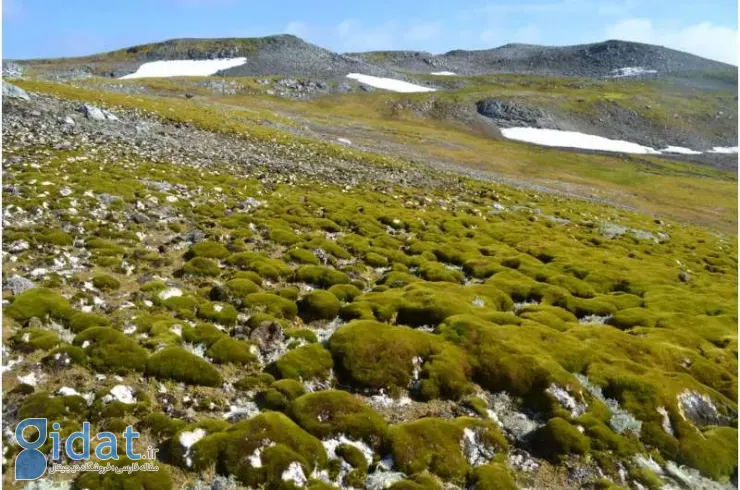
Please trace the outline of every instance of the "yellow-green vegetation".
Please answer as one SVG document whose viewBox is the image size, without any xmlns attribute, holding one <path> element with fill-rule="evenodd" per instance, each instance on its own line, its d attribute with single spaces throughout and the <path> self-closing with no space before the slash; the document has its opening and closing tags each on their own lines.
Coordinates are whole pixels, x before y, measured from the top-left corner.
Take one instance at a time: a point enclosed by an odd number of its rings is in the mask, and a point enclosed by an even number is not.
<svg viewBox="0 0 740 490">
<path fill-rule="evenodd" d="M 560 455 L 575 454 L 585 454 L 589 448 L 589 442 L 588 438 L 580 433 L 578 429 L 561 418 L 556 417 L 551 419 L 534 435 L 536 447 L 549 457 L 556 457 Z"/>
<path fill-rule="evenodd" d="M 204 360 L 178 347 L 169 347 L 151 356 L 146 363 L 146 373 L 151 376 L 166 379 L 171 379 L 191 384 L 210 386 L 219 386 L 222 382 L 221 374 L 210 364 Z"/>
<path fill-rule="evenodd" d="M 318 344 L 309 344 L 292 350 L 283 355 L 274 365 L 275 374 L 281 378 L 289 378 L 301 380 L 324 379 L 329 376 L 329 372 L 333 366 L 331 354 L 322 346 Z"/>
<path fill-rule="evenodd" d="M 244 341 L 234 339 L 230 337 L 224 336 L 216 342 L 208 349 L 208 355 L 217 362 L 226 363 L 247 364 L 257 360 L 250 349 L 250 344 Z"/>
<path fill-rule="evenodd" d="M 358 397 L 344 391 L 334 390 L 326 390 L 318 392 L 306 394 L 294 400 L 289 409 L 290 416 L 304 429 L 315 436 L 323 439 L 343 434 L 356 439 L 360 439 L 375 447 L 379 446 L 386 435 L 387 426 L 384 420 Z"/>
<path fill-rule="evenodd" d="M 482 445 L 490 451 L 491 455 L 504 453 L 509 449 L 505 438 L 492 423 L 470 418 L 458 418 L 451 421 L 433 418 L 425 418 L 417 421 L 406 423 L 391 427 L 389 431 L 389 440 L 394 459 L 402 471 L 411 474 L 427 470 L 446 480 L 463 480 L 470 467 L 460 443 L 466 430 L 475 435 Z"/>
<path fill-rule="evenodd" d="M 340 308 L 340 301 L 335 295 L 328 291 L 317 290 L 311 292 L 302 298 L 298 303 L 299 313 L 305 319 L 309 320 L 332 319 L 338 315 Z"/>
<path fill-rule="evenodd" d="M 518 488 L 508 469 L 503 465 L 499 463 L 493 463 L 487 465 L 479 466 L 474 469 L 472 479 L 476 489 L 489 490 L 514 490 Z"/>
<path fill-rule="evenodd" d="M 308 480 L 314 470 L 338 473 L 337 462 L 330 462 L 321 441 L 342 436 L 369 444 L 378 458 L 391 453 L 397 468 L 409 476 L 396 488 L 436 488 L 444 483 L 510 489 L 519 476 L 509 473 L 504 456 L 509 444 L 490 418 L 486 397 L 502 391 L 544 423 L 523 443 L 532 453 L 558 466 L 562 460 L 595 462 L 611 481 L 618 481 L 621 461 L 633 479 L 650 488 L 656 476 L 634 466 L 635 455 L 649 455 L 661 466 L 675 460 L 719 481 L 728 481 L 737 470 L 737 237 L 717 230 L 602 204 L 464 179 L 455 190 L 366 181 L 340 185 L 310 178 L 295 179 L 218 163 L 207 166 L 150 162 L 83 146 L 74 149 L 7 147 L 7 158 L 20 157 L 25 164 L 11 166 L 4 177 L 25 193 L 4 192 L 5 203 L 40 221 L 33 232 L 11 218 L 3 231 L 4 241 L 28 240 L 60 249 L 51 258 L 45 246 L 26 250 L 4 263 L 4 278 L 43 268 L 52 271 L 33 279 L 34 287 L 16 295 L 4 291 L 5 344 L 25 355 L 20 366 L 43 371 L 42 385 L 13 391 L 22 415 L 77 422 L 89 414 L 98 428 L 132 423 L 169 448 L 179 469 L 156 480 L 85 480 L 85 485 L 156 488 L 212 472 L 234 475 L 245 486 L 279 488 L 284 471 L 297 464 Z M 611 171 L 618 187 L 655 211 L 673 207 L 678 215 L 693 217 L 704 212 L 693 202 L 716 192 L 711 221 L 729 223 L 734 212 L 726 199 L 733 179 L 713 172 L 689 176 L 687 165 L 656 159 L 623 162 L 617 158 L 526 149 L 539 162 L 532 169 L 566 170 L 571 177 L 588 165 L 606 167 L 584 173 L 579 182 L 588 186 Z M 232 109 L 201 111 L 197 103 L 123 96 L 26 81 L 23 87 L 76 99 L 150 110 L 168 119 L 218 131 L 227 131 Z M 139 223 L 126 217 L 153 196 L 163 203 L 166 194 L 179 194 L 168 220 Z M 46 179 L 70 188 L 78 198 L 74 214 L 63 200 L 42 207 L 39 183 Z M 101 401 L 113 385 L 113 374 L 136 387 L 137 403 L 128 409 Z M 351 467 L 342 485 L 359 484 L 377 462 L 363 465 L 355 450 L 344 447 L 336 454 Z M 83 398 L 54 394 L 64 385 L 87 391 L 99 373 L 110 377 L 90 408 Z M 525 149 L 512 143 L 485 142 L 475 152 L 518 162 Z M 79 256 L 88 273 L 56 274 L 55 256 Z M 119 196 L 105 221 L 96 217 L 101 193 Z M 686 393 L 705 404 L 707 416 L 697 417 L 680 402 Z M 182 434 L 200 429 L 207 433 L 188 449 L 177 442 Z M 250 197 L 265 203 L 246 212 L 233 211 Z M 245 124 L 234 122 L 233 132 L 261 141 Z M 202 229 L 206 238 L 196 243 L 176 237 Z M 474 463 L 465 441 L 487 449 Z M 572 396 L 576 408 L 565 406 L 554 391 Z M 145 182 L 165 182 L 177 190 L 159 191 Z M 648 180 L 657 188 L 654 200 L 645 200 Z M 319 144 L 312 158 L 323 159 L 329 150 Z M 433 126 L 418 135 L 425 139 L 442 131 Z M 467 133 L 453 133 L 452 142 L 475 137 Z M 698 192 L 676 192 L 686 181 Z M 57 231 L 69 229 L 72 242 Z M 301 144 L 286 136 L 284 144 Z"/>
<path fill-rule="evenodd" d="M 251 486 L 264 485 L 276 487 L 282 480 L 280 475 L 294 462 L 298 462 L 305 474 L 309 474 L 317 467 L 326 465 L 326 453 L 319 440 L 310 435 L 281 413 L 275 412 L 267 412 L 252 419 L 234 424 L 225 431 L 210 434 L 197 442 L 192 448 L 194 469 L 203 470 L 218 461 L 229 474 L 234 474 L 243 484 Z M 254 466 L 246 456 L 256 452 L 261 455 L 260 464 Z"/>
</svg>

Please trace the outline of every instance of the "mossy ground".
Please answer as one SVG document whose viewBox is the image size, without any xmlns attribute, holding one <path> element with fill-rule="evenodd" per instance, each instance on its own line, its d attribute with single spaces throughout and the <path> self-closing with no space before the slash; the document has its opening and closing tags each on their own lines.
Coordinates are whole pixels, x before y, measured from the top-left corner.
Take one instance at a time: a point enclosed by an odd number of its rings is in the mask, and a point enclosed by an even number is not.
<svg viewBox="0 0 740 490">
<path fill-rule="evenodd" d="M 28 193 L 4 193 L 4 203 L 40 216 L 38 225 L 53 230 L 67 229 L 80 248 L 55 232 L 46 244 L 58 253 L 86 254 L 96 271 L 83 277 L 50 274 L 28 292 L 6 296 L 4 336 L 7 346 L 29 355 L 20 367 L 41 370 L 50 391 L 71 383 L 94 383 L 94 375 L 118 376 L 138 388 L 136 407 L 96 422 L 99 426 L 134 423 L 146 428 L 148 437 L 160 442 L 225 413 L 241 399 L 261 398 L 273 411 L 224 427 L 208 424 L 208 435 L 192 446 L 192 468 L 181 458 L 171 474 L 178 484 L 194 480 L 197 471 L 224 471 L 250 485 L 275 484 L 292 461 L 307 474 L 330 465 L 319 440 L 342 434 L 393 454 L 397 464 L 410 476 L 427 471 L 442 479 L 469 484 L 499 479 L 509 489 L 505 461 L 472 466 L 459 448 L 465 428 L 478 427 L 500 455 L 506 451 L 506 442 L 479 405 L 476 418 L 427 418 L 389 426 L 361 395 L 407 393 L 418 402 L 464 404 L 478 389 L 510 393 L 547 422 L 537 435 L 558 450 L 542 455 L 555 462 L 559 457 L 600 459 L 610 479 L 619 473 L 605 463 L 652 450 L 657 457 L 686 464 L 717 480 L 728 480 L 736 470 L 737 352 L 737 239 L 722 232 L 603 205 L 465 180 L 462 192 L 371 183 L 341 186 L 319 181 L 289 181 L 278 175 L 265 179 L 232 166 L 197 167 L 110 157 L 103 151 L 41 148 L 6 148 L 7 157 L 20 156 L 28 165 L 13 166 L 3 177 Z M 54 395 L 43 386 L 34 395 L 11 394 L 25 399 L 22 414 L 64 419 L 79 400 Z M 639 437 L 615 433 L 610 424 L 610 408 L 584 390 L 576 374 L 584 376 L 643 424 Z M 703 426 L 683 418 L 677 397 L 687 389 L 710 397 L 726 424 Z M 142 225 L 126 218 L 141 201 L 170 194 L 181 198 L 170 204 L 176 219 Z M 278 325 L 289 340 L 287 350 L 274 360 L 259 359 L 254 350 L 259 339 L 247 338 L 264 323 Z M 4 263 L 4 277 L 52 265 L 54 261 L 36 248 Z M 573 416 L 546 392 L 554 384 L 584 396 L 587 412 Z M 198 245 L 158 249 L 176 234 L 203 229 L 209 236 Z M 95 223 L 102 192 L 121 197 L 109 218 Z M 29 234 L 26 228 L 11 222 L 3 231 L 6 244 Z M 267 203 L 247 212 L 223 213 L 251 197 Z M 182 113 L 178 104 L 173 117 L 209 123 L 193 107 Z M 243 458 L 262 447 L 264 466 L 253 469 Z M 187 189 L 164 192 L 146 186 L 146 181 L 161 181 Z M 57 191 L 68 186 L 77 198 L 75 214 Z M 605 236 L 605 223 L 643 232 Z M 663 175 L 657 179 L 667 193 L 679 181 Z M 44 180 L 53 182 L 47 201 L 37 199 Z M 53 355 L 67 352 L 74 362 L 58 366 Z M 674 433 L 665 432 L 660 408 L 666 411 Z M 83 286 L 91 278 L 101 278 L 93 290 Z M 175 407 L 170 421 L 162 417 L 169 405 Z M 122 267 L 123 261 L 134 267 L 130 277 Z M 577 156 L 578 165 L 598 158 Z M 66 96 L 79 96 L 79 91 L 64 88 Z M 329 331 L 328 341 L 313 343 Z M 164 102 L 153 110 L 170 110 Z"/>
</svg>

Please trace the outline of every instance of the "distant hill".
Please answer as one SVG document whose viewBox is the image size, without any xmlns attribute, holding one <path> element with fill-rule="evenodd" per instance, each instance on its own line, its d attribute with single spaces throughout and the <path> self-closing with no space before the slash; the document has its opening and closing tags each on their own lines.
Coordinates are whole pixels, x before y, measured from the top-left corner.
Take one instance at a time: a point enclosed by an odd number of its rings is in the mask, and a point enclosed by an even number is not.
<svg viewBox="0 0 740 490">
<path fill-rule="evenodd" d="M 348 55 L 386 69 L 417 73 L 427 73 L 447 71 L 462 75 L 480 75 L 501 73 L 598 78 L 628 76 L 676 78 L 713 80 L 722 85 L 735 85 L 737 81 L 737 67 L 668 48 L 647 44 L 614 40 L 597 43 L 560 47 L 520 44 L 508 44 L 497 48 L 485 50 L 455 50 L 439 55 L 415 51 L 382 51 L 359 53 L 349 53 Z"/>
<path fill-rule="evenodd" d="M 144 62 L 187 59 L 193 60 L 246 57 L 246 64 L 218 73 L 225 76 L 264 76 L 307 77 L 325 79 L 340 78 L 352 72 L 378 76 L 392 76 L 396 78 L 440 72 L 453 72 L 459 75 L 515 74 L 601 78 L 626 76 L 675 80 L 701 88 L 731 88 L 737 85 L 737 67 L 664 47 L 646 44 L 613 40 L 598 43 L 558 47 L 521 44 L 509 44 L 488 50 L 455 50 L 442 54 L 413 51 L 381 51 L 339 54 L 312 44 L 292 35 L 276 35 L 257 38 L 177 39 L 135 46 L 105 53 L 73 58 L 21 60 L 14 63 L 55 78 L 75 77 L 82 75 L 118 77 L 132 73 Z"/>
<path fill-rule="evenodd" d="M 142 63 L 166 60 L 198 60 L 224 58 L 246 57 L 247 61 L 244 65 L 224 71 L 224 76 L 264 76 L 275 75 L 325 78 L 342 77 L 351 72 L 360 72 L 376 76 L 389 75 L 388 71 L 359 59 L 351 58 L 311 44 L 293 35 L 276 35 L 258 38 L 178 39 L 135 46 L 114 51 L 82 57 L 47 59 L 19 60 L 13 62 L 18 64 L 50 72 L 78 69 L 98 76 L 120 77 L 134 72 Z"/>
</svg>

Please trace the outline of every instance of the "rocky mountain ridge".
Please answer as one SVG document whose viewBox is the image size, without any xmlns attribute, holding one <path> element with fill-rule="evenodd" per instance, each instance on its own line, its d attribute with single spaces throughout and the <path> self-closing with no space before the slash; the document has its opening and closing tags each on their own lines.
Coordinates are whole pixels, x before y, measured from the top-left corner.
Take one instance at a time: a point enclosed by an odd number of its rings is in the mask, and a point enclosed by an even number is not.
<svg viewBox="0 0 740 490">
<path fill-rule="evenodd" d="M 145 62 L 180 59 L 199 60 L 245 56 L 246 64 L 221 72 L 225 76 L 306 76 L 324 79 L 342 77 L 351 72 L 380 76 L 450 72 L 460 75 L 517 74 L 595 78 L 624 77 L 670 78 L 674 80 L 714 82 L 715 86 L 726 86 L 737 82 L 737 67 L 660 46 L 615 40 L 572 46 L 545 46 L 521 44 L 510 44 L 487 50 L 454 50 L 441 54 L 412 51 L 379 51 L 340 54 L 307 42 L 293 35 L 276 35 L 257 38 L 176 39 L 130 47 L 110 52 L 75 58 L 12 60 L 13 66 L 27 67 L 52 73 L 73 67 L 93 75 L 119 77 L 134 71 Z M 4 69 L 12 66 L 4 61 Z"/>
</svg>

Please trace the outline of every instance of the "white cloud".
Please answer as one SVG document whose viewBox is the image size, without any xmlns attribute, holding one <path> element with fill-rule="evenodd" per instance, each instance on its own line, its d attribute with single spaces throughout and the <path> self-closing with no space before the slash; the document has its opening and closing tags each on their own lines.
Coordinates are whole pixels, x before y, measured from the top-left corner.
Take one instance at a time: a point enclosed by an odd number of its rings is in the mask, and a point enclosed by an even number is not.
<svg viewBox="0 0 740 490">
<path fill-rule="evenodd" d="M 716 60 L 737 65 L 737 29 L 715 25 L 710 22 L 703 22 L 688 26 L 672 27 L 662 27 L 654 25 L 651 20 L 642 18 L 632 18 L 623 20 L 606 28 L 606 38 L 611 39 L 617 39 L 661 45 Z"/>
</svg>

